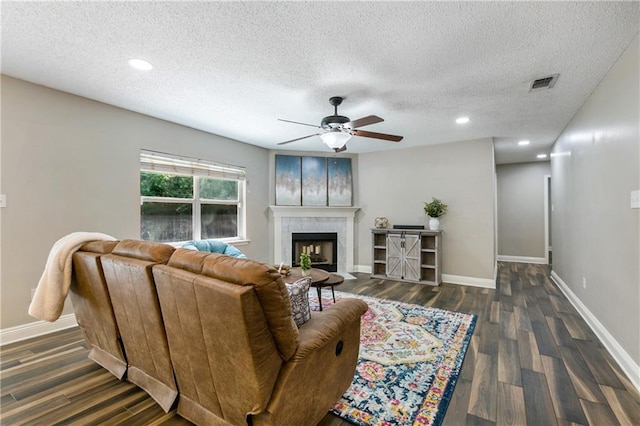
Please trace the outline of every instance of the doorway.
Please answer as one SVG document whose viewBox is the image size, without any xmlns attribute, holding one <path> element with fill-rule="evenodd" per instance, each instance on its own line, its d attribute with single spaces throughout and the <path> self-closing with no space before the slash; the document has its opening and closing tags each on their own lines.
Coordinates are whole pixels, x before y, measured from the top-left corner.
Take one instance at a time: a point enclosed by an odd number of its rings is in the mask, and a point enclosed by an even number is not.
<svg viewBox="0 0 640 426">
<path fill-rule="evenodd" d="M 551 220 L 553 209 L 551 194 L 551 175 L 544 175 L 544 215 L 545 249 L 545 263 L 551 265 L 552 263 L 552 238 L 551 240 L 552 233 Z"/>
</svg>

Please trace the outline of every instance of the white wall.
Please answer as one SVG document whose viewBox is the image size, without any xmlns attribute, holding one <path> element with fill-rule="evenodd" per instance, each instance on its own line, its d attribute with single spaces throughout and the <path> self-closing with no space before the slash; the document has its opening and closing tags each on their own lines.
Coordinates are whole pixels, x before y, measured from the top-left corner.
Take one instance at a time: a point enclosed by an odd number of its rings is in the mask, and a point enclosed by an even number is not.
<svg viewBox="0 0 640 426">
<path fill-rule="evenodd" d="M 252 258 L 266 262 L 269 258 L 268 223 L 268 150 L 206 133 L 8 77 L 2 75 L 2 122 L 1 193 L 7 194 L 8 206 L 2 209 L 1 224 L 1 329 L 35 321 L 27 313 L 31 289 L 37 285 L 50 248 L 57 239 L 73 231 L 95 231 L 107 233 L 119 239 L 139 238 L 140 226 L 139 169 L 139 150 L 143 148 L 237 165 L 246 167 L 248 180 L 247 212 L 248 234 L 251 243 L 239 248 Z M 72 312 L 68 306 L 64 313 Z"/>
<path fill-rule="evenodd" d="M 520 261 L 533 260 L 544 261 L 545 255 L 545 237 L 544 218 L 545 196 L 544 187 L 546 183 L 545 176 L 550 174 L 550 161 L 499 165 L 496 167 L 497 175 L 498 227 L 498 255 L 521 258 Z"/>
<path fill-rule="evenodd" d="M 640 209 L 630 209 L 630 192 L 640 189 L 640 127 L 639 38 L 636 38 L 574 117 L 554 145 L 551 163 L 552 172 L 553 234 L 553 271 L 610 335 L 615 339 L 637 366 L 640 362 Z M 586 289 L 582 285 L 583 276 L 586 280 Z"/>
<path fill-rule="evenodd" d="M 386 216 L 392 224 L 415 224 L 428 226 L 423 207 L 434 196 L 448 205 L 448 212 L 440 219 L 443 232 L 443 274 L 464 278 L 470 283 L 476 279 L 483 281 L 483 285 L 495 285 L 494 276 L 495 257 L 494 240 L 494 202 L 495 198 L 493 149 L 492 138 L 482 139 L 358 155 L 358 173 L 357 202 L 361 209 L 356 219 L 357 235 L 356 265 L 371 266 L 371 230 L 376 216 Z"/>
</svg>

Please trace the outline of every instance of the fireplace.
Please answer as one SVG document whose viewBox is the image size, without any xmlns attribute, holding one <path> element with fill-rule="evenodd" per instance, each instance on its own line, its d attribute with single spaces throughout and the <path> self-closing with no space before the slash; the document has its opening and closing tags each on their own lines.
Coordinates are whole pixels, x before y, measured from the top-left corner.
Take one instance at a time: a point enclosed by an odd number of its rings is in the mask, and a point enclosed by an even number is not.
<svg viewBox="0 0 640 426">
<path fill-rule="evenodd" d="M 359 207 L 321 207 L 299 206 L 270 206 L 273 222 L 274 245 L 273 250 L 273 263 L 278 265 L 281 261 L 286 264 L 293 263 L 299 263 L 299 254 L 295 260 L 292 248 L 292 233 L 337 233 L 337 257 L 334 257 L 338 273 L 354 271 L 355 214 Z"/>
<path fill-rule="evenodd" d="M 291 264 L 294 266 L 299 266 L 299 258 L 302 253 L 309 254 L 312 262 L 312 267 L 325 270 L 329 272 L 337 272 L 338 268 L 337 256 L 338 242 L 338 234 L 334 232 L 317 232 L 315 233 L 292 233 L 291 237 L 292 245 L 292 257 Z"/>
</svg>

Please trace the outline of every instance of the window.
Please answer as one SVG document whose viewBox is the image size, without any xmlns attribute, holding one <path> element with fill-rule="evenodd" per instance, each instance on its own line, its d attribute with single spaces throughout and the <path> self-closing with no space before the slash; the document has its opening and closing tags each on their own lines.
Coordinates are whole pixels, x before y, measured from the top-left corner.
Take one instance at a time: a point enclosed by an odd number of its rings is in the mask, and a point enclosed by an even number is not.
<svg viewBox="0 0 640 426">
<path fill-rule="evenodd" d="M 205 239 L 242 240 L 246 238 L 245 225 L 245 173 L 243 168 L 148 151 L 142 151 L 140 157 L 141 163 L 140 184 L 141 206 L 141 239 L 162 242 L 176 242 Z"/>
</svg>

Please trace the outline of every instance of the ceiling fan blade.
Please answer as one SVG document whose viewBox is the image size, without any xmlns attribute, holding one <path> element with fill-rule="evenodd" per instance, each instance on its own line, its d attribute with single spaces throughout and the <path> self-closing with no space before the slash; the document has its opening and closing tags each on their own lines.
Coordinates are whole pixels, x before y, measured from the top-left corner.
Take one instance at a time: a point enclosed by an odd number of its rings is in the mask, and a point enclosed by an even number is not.
<svg viewBox="0 0 640 426">
<path fill-rule="evenodd" d="M 370 115 L 356 120 L 354 120 L 344 124 L 344 126 L 353 129 L 385 121 L 383 119 L 379 117 L 374 115 Z"/>
<path fill-rule="evenodd" d="M 355 130 L 350 133 L 355 136 L 367 137 L 372 138 L 385 140 L 395 142 L 399 142 L 404 138 L 401 136 L 371 132 L 360 130 Z"/>
<path fill-rule="evenodd" d="M 316 134 L 314 134 L 301 137 L 293 139 L 278 143 L 277 145 L 283 145 L 287 144 L 304 139 L 315 136 L 320 135 L 320 133 Z"/>
<path fill-rule="evenodd" d="M 304 125 L 318 128 L 322 128 L 320 126 L 312 124 L 310 124 L 299 122 L 289 120 L 281 119 L 277 119 L 280 121 L 296 124 Z"/>
</svg>

